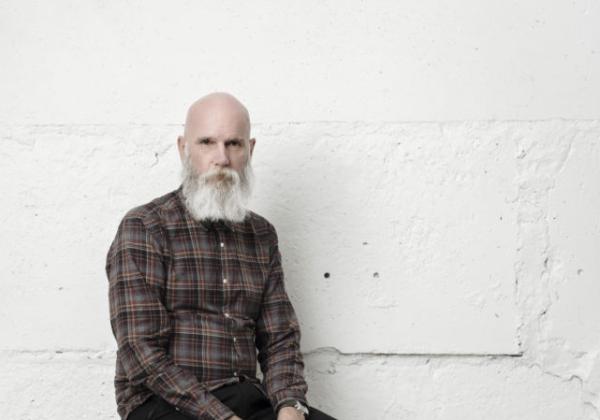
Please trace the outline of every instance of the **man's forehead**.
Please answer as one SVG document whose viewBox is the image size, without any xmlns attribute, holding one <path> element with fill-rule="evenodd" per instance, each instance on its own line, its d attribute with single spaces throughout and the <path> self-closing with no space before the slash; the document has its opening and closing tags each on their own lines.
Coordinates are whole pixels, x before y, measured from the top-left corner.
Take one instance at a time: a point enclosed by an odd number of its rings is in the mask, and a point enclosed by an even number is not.
<svg viewBox="0 0 600 420">
<path fill-rule="evenodd" d="M 186 133 L 195 136 L 201 135 L 220 138 L 227 137 L 239 137 L 248 138 L 250 134 L 250 123 L 248 115 L 243 109 L 229 104 L 217 103 L 209 103 L 191 108 L 187 115 L 185 128 Z"/>
<path fill-rule="evenodd" d="M 249 131 L 245 125 L 235 126 L 215 126 L 202 124 L 198 124 L 197 126 L 190 127 L 187 131 L 188 137 L 196 140 L 205 138 L 209 139 L 226 141 L 227 140 L 249 140 Z"/>
</svg>

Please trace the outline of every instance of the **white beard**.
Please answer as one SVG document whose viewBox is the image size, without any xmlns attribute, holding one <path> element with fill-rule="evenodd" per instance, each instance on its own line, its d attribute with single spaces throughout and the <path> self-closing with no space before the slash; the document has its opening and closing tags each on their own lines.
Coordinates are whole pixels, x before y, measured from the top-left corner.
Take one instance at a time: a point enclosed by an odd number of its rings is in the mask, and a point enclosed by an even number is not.
<svg viewBox="0 0 600 420">
<path fill-rule="evenodd" d="M 202 174 L 196 174 L 189 155 L 184 158 L 181 176 L 182 180 L 182 191 L 184 198 L 184 204 L 195 220 L 225 220 L 235 222 L 240 222 L 244 220 L 248 212 L 246 205 L 251 194 L 254 177 L 249 158 L 241 173 L 229 168 L 212 169 Z"/>
</svg>

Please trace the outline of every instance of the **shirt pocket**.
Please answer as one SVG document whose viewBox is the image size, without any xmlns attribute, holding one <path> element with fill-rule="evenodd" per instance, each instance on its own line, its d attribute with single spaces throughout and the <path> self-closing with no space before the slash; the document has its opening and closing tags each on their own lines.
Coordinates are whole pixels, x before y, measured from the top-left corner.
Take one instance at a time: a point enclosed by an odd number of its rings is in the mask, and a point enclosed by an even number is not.
<svg viewBox="0 0 600 420">
<path fill-rule="evenodd" d="M 268 273 L 263 263 L 253 262 L 255 263 L 240 261 L 239 269 L 236 283 L 238 303 L 244 315 L 256 320 L 259 315 Z"/>
</svg>

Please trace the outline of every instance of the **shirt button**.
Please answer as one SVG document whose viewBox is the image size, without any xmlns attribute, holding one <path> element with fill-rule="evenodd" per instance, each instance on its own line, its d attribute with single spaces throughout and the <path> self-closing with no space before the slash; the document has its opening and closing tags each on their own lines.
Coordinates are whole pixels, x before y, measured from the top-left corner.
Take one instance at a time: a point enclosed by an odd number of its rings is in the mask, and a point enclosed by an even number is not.
<svg viewBox="0 0 600 420">
<path fill-rule="evenodd" d="M 225 317 L 229 318 L 230 314 L 229 316 L 229 313 L 225 312 L 224 315 Z"/>
<path fill-rule="evenodd" d="M 223 242 L 221 242 L 220 245 L 221 248 L 225 248 L 223 247 L 225 246 Z"/>
<path fill-rule="evenodd" d="M 176 406 L 175 409 L 176 411 L 180 411 L 180 408 Z"/>
<path fill-rule="evenodd" d="M 225 277 L 223 280 L 224 285 L 225 283 L 226 285 L 228 281 Z"/>
<path fill-rule="evenodd" d="M 233 375 L 237 377 L 237 375 L 238 375 L 236 371 L 235 372 L 234 370 Z"/>
<path fill-rule="evenodd" d="M 233 341 L 234 343 L 238 340 L 237 339 L 236 337 L 233 337 Z"/>
</svg>

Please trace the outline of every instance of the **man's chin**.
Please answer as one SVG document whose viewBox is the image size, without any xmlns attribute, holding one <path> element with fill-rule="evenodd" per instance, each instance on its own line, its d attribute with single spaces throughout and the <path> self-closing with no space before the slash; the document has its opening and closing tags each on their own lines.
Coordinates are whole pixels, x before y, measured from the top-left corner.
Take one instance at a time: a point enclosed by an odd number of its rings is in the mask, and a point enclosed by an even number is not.
<svg viewBox="0 0 600 420">
<path fill-rule="evenodd" d="M 231 176 L 227 175 L 229 174 L 222 173 L 220 173 L 215 175 L 210 178 L 209 182 L 216 183 L 221 183 L 226 181 L 231 182 L 232 180 Z"/>
<path fill-rule="evenodd" d="M 218 192 L 222 194 L 228 195 L 232 193 L 233 186 L 230 182 L 224 181 L 215 181 L 215 182 L 208 184 L 208 187 L 213 189 Z"/>
</svg>

